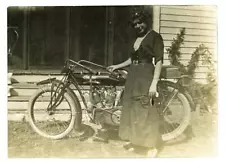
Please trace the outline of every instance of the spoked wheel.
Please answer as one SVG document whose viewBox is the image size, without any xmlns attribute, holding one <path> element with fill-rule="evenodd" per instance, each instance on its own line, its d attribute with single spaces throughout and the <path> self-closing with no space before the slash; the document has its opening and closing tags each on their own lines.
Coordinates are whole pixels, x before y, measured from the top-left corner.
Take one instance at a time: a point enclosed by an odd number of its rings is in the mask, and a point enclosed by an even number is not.
<svg viewBox="0 0 225 162">
<path fill-rule="evenodd" d="M 190 123 L 191 117 L 191 108 L 187 98 L 186 98 L 184 94 L 180 93 L 178 90 L 173 87 L 171 87 L 168 85 L 162 85 L 159 91 L 162 104 L 162 106 L 160 110 L 161 115 L 161 119 L 160 132 L 162 133 L 162 137 L 163 141 L 168 141 L 174 139 L 183 133 Z M 167 107 L 166 109 L 164 108 Z"/>
<path fill-rule="evenodd" d="M 52 88 L 51 86 L 47 86 L 40 89 L 33 95 L 29 101 L 28 112 L 29 121 L 31 126 L 34 130 L 36 132 L 40 135 L 47 138 L 54 139 L 59 139 L 64 137 L 68 134 L 70 133 L 73 128 L 75 120 L 75 104 L 73 99 L 72 96 L 65 92 L 60 98 L 58 97 L 60 93 L 56 88 L 57 87 Z"/>
</svg>

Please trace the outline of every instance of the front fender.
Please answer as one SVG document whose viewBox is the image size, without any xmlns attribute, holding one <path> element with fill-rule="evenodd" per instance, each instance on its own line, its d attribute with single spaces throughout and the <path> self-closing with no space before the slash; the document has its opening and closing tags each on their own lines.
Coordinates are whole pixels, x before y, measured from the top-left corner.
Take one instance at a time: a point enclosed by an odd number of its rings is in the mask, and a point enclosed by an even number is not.
<svg viewBox="0 0 225 162">
<path fill-rule="evenodd" d="M 51 83 L 57 79 L 55 78 L 50 78 L 43 80 L 36 83 L 36 85 L 42 85 Z"/>
</svg>

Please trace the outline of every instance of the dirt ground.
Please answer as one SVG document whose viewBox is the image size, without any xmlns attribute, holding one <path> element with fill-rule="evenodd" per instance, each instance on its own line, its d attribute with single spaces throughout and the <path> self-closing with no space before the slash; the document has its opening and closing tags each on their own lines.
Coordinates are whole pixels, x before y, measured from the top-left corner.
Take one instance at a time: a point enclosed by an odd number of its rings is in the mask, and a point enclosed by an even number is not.
<svg viewBox="0 0 225 162">
<path fill-rule="evenodd" d="M 48 158 L 52 157 L 57 158 L 109 158 L 138 157 L 142 156 L 129 152 L 125 151 L 122 146 L 123 142 L 117 139 L 113 139 L 106 143 L 93 142 L 91 137 L 80 141 L 75 132 L 71 132 L 70 137 L 59 140 L 51 140 L 41 137 L 32 130 L 30 126 L 27 122 L 18 122 L 8 121 L 8 158 L 23 158 L 32 157 L 41 158 Z M 185 136 L 180 136 L 180 138 L 175 141 L 166 144 L 164 149 L 160 152 L 159 157 L 184 157 L 182 158 L 191 157 L 213 157 L 217 156 L 217 115 L 210 113 L 202 113 L 197 120 L 193 121 L 193 131 L 195 136 L 192 139 L 186 140 Z M 86 125 L 87 129 L 92 131 L 96 128 Z"/>
</svg>

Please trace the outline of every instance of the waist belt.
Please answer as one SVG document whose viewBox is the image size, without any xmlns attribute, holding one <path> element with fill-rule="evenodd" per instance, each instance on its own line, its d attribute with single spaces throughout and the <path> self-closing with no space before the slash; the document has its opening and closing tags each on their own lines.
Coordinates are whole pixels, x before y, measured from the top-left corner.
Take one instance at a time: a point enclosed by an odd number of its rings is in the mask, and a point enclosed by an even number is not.
<svg viewBox="0 0 225 162">
<path fill-rule="evenodd" d="M 149 64 L 153 62 L 150 60 L 132 60 L 132 64 L 138 65 L 139 64 Z"/>
</svg>

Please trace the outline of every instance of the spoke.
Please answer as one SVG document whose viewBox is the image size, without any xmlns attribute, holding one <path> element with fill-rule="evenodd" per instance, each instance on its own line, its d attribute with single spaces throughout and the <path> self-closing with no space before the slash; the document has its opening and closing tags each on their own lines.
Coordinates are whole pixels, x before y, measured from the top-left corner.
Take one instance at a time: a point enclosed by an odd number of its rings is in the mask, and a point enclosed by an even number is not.
<svg viewBox="0 0 225 162">
<path fill-rule="evenodd" d="M 169 132 L 168 129 L 168 128 L 166 124 L 168 124 L 164 121 L 163 125 L 164 129 L 162 130 L 167 133 Z M 164 130 L 165 130 L 166 131 L 164 131 Z"/>
<path fill-rule="evenodd" d="M 175 130 L 177 127 L 177 123 L 172 123 L 171 122 L 172 130 Z M 179 124 L 178 123 L 178 125 L 179 125 Z"/>
<path fill-rule="evenodd" d="M 56 124 L 56 127 L 59 132 L 62 132 L 60 130 L 60 126 L 57 121 L 57 120 L 54 119 L 54 123 Z"/>
<path fill-rule="evenodd" d="M 67 128 L 68 127 L 68 123 L 67 119 L 64 123 L 63 120 L 61 123 L 64 128 Z M 70 119 L 69 118 L 69 120 L 70 120 Z"/>
<path fill-rule="evenodd" d="M 167 101 L 165 105 L 165 107 L 163 111 L 164 114 L 168 108 L 168 107 L 173 100 L 174 98 L 178 93 L 177 91 L 176 93 L 172 93 L 174 94 L 170 97 L 169 98 L 171 99 L 167 100 Z M 169 96 L 170 96 L 170 95 L 169 94 Z"/>
</svg>

